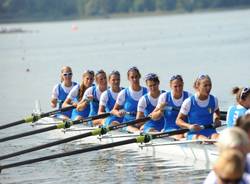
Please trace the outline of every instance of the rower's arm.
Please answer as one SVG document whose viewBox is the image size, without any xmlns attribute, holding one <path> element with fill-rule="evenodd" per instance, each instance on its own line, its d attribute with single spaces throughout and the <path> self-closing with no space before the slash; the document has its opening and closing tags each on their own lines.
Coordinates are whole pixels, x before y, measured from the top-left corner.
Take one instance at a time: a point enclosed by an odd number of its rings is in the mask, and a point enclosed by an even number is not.
<svg viewBox="0 0 250 184">
<path fill-rule="evenodd" d="M 221 120 L 219 119 L 221 119 L 219 107 L 214 113 L 214 122 L 215 126 L 221 126 Z"/>
<path fill-rule="evenodd" d="M 85 99 L 83 99 L 78 103 L 77 108 L 77 110 L 80 111 L 84 110 L 89 104 L 89 101 Z"/>
<path fill-rule="evenodd" d="M 57 100 L 58 99 L 52 98 L 50 104 L 52 108 L 56 108 L 57 104 Z"/>
<path fill-rule="evenodd" d="M 144 112 L 141 112 L 137 111 L 136 118 L 137 119 L 145 117 Z"/>
<path fill-rule="evenodd" d="M 102 114 L 106 112 L 105 110 L 105 106 L 103 105 L 99 105 L 98 114 Z"/>
<path fill-rule="evenodd" d="M 176 119 L 176 123 L 179 127 L 186 128 L 190 129 L 190 124 L 184 121 L 184 120 L 187 116 L 181 113 L 179 113 Z"/>
<path fill-rule="evenodd" d="M 66 107 L 70 105 L 71 105 L 72 101 L 70 98 L 66 98 L 66 99 L 62 105 L 62 107 Z"/>
<path fill-rule="evenodd" d="M 112 111 L 111 110 L 111 114 L 112 114 L 118 117 L 123 117 L 124 116 L 126 112 L 124 111 L 119 111 L 121 110 L 121 106 L 117 103 L 115 103 L 115 104 Z"/>
<path fill-rule="evenodd" d="M 159 120 L 164 114 L 164 110 L 161 108 L 156 107 L 152 113 L 151 114 L 151 118 L 154 120 Z"/>
</svg>

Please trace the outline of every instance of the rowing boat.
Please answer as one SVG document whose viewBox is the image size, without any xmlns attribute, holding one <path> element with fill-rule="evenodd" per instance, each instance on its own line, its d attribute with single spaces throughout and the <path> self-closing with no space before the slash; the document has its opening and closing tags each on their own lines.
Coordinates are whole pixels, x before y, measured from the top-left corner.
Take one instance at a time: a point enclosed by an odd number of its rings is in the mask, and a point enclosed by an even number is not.
<svg viewBox="0 0 250 184">
<path fill-rule="evenodd" d="M 209 142 L 216 142 L 213 140 L 205 142 L 201 140 L 188 140 L 176 141 L 171 138 L 161 138 L 159 139 L 154 139 L 148 143 L 138 144 L 130 144 L 125 146 L 121 149 L 131 149 L 139 151 L 142 154 L 164 159 L 166 156 L 170 156 L 174 158 L 182 158 L 204 163 L 209 167 L 213 164 L 218 156 L 218 152 L 215 145 Z M 117 131 L 112 131 L 104 135 L 98 136 L 92 136 L 85 139 L 82 139 L 75 141 L 75 144 L 105 144 L 125 140 L 134 137 L 138 136 L 138 134 L 131 134 L 116 130 Z M 76 125 L 69 128 L 70 129 L 57 130 L 57 133 L 51 133 L 52 138 L 60 139 L 73 136 L 87 132 L 91 130 L 95 129 L 95 127 L 88 127 L 81 125 Z M 57 123 L 57 120 L 48 117 L 40 120 L 35 125 L 45 126 Z"/>
</svg>

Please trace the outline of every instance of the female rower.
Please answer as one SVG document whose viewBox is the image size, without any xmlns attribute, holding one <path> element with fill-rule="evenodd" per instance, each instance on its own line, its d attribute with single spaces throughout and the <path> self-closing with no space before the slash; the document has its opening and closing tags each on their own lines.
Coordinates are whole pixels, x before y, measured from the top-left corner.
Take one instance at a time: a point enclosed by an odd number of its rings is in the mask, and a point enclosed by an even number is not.
<svg viewBox="0 0 250 184">
<path fill-rule="evenodd" d="M 180 129 L 180 127 L 176 125 L 176 119 L 181 106 L 184 100 L 188 98 L 191 94 L 186 91 L 183 91 L 183 88 L 184 84 L 183 79 L 181 75 L 175 75 L 171 77 L 170 82 L 170 86 L 171 90 L 172 91 L 163 93 L 159 98 L 159 100 L 157 106 L 153 112 L 152 114 L 152 118 L 155 119 L 160 119 L 158 118 L 164 117 L 165 122 L 164 125 L 164 129 L 163 129 L 165 132 Z M 178 139 L 183 138 L 182 134 L 178 135 L 173 136 Z"/>
<path fill-rule="evenodd" d="M 138 103 L 137 110 L 137 114 L 136 118 L 141 118 L 147 116 L 152 113 L 152 112 L 155 108 L 157 104 L 159 96 L 160 96 L 161 92 L 159 89 L 159 85 L 160 83 L 159 79 L 157 75 L 153 73 L 150 73 L 145 76 L 145 78 L 146 84 L 148 88 L 148 93 L 141 97 Z M 141 130 L 146 133 L 149 132 L 159 132 L 163 129 L 164 125 L 164 119 L 163 117 L 158 120 L 151 120 L 145 123 L 144 126 L 141 127 Z"/>
<path fill-rule="evenodd" d="M 87 89 L 87 88 L 91 87 L 94 81 L 94 71 L 88 70 L 84 72 L 82 76 L 82 81 L 80 85 L 79 84 L 73 87 L 71 91 L 69 93 L 66 99 L 63 104 L 63 108 L 64 107 L 74 104 L 72 105 L 77 106 L 77 102 L 78 104 L 82 99 L 84 93 Z M 76 110 L 78 109 L 73 109 L 71 116 L 72 121 L 73 120 L 77 120 L 82 119 L 88 117 L 90 109 L 90 108 L 88 105 L 84 110 L 80 111 Z"/>
<path fill-rule="evenodd" d="M 124 117 L 123 122 L 134 120 L 136 119 L 136 115 L 138 102 L 141 96 L 142 96 L 147 93 L 147 89 L 145 87 L 141 87 L 140 85 L 140 81 L 141 75 L 137 67 L 133 67 L 128 70 L 127 75 L 128 79 L 130 83 L 130 87 L 127 88 L 122 90 L 118 95 L 115 105 L 113 109 L 113 114 L 119 117 Z M 131 132 L 135 132 L 139 131 L 139 125 L 136 125 L 132 126 L 132 125 L 127 127 L 127 131 Z"/>
<path fill-rule="evenodd" d="M 250 182 L 250 175 L 246 173 L 244 173 L 245 161 L 244 155 L 238 150 L 232 149 L 227 149 L 220 154 L 214 166 L 213 165 L 213 170 L 215 174 L 216 178 L 216 183 L 219 184 L 231 183 L 236 184 L 246 184 Z M 210 184 L 212 183 L 210 180 Z"/>
<path fill-rule="evenodd" d="M 194 95 L 186 99 L 183 103 L 180 111 L 177 117 L 176 123 L 181 127 L 191 129 L 187 136 L 188 139 L 206 139 L 210 138 L 215 139 L 219 137 L 216 131 L 212 126 L 212 125 L 219 126 L 221 125 L 220 117 L 220 113 L 218 105 L 218 101 L 217 98 L 210 94 L 212 86 L 211 78 L 207 75 L 200 75 L 194 83 L 194 87 L 196 91 Z M 204 126 L 211 126 L 210 128 L 203 129 Z"/>
<path fill-rule="evenodd" d="M 63 66 L 61 70 L 61 83 L 55 85 L 52 91 L 51 106 L 52 108 L 56 108 L 57 104 L 58 104 L 59 108 L 61 108 L 64 101 L 71 90 L 77 83 L 72 81 L 72 75 L 73 75 L 71 67 L 67 66 Z M 70 110 L 65 112 L 57 114 L 57 116 L 58 118 L 67 119 L 71 117 L 71 114 L 72 110 Z"/>
<path fill-rule="evenodd" d="M 217 145 L 219 153 L 219 155 L 225 151 L 229 149 L 232 149 L 240 151 L 243 154 L 245 163 L 244 172 L 248 174 L 250 173 L 250 152 L 249 154 L 250 148 L 249 139 L 247 134 L 246 131 L 238 127 L 233 127 L 229 129 L 224 129 L 221 133 L 218 140 L 216 145 Z M 215 184 L 217 183 L 217 179 L 216 175 L 214 171 L 211 171 L 207 176 L 204 182 L 204 184 Z"/>
<path fill-rule="evenodd" d="M 236 100 L 237 104 L 229 107 L 228 111 L 227 112 L 227 116 L 226 120 L 227 124 L 227 127 L 233 127 L 235 123 L 236 119 L 244 115 L 246 112 L 250 107 L 250 88 L 244 88 L 234 87 L 231 93 L 236 95 Z"/>
<path fill-rule="evenodd" d="M 98 114 L 101 114 L 107 112 L 111 112 L 115 104 L 118 94 L 122 89 L 120 86 L 120 75 L 119 71 L 113 71 L 109 74 L 108 81 L 109 79 L 110 88 L 101 94 L 99 106 Z M 119 123 L 122 122 L 123 118 L 112 115 L 103 120 L 106 120 L 101 123 L 105 126 L 114 125 Z"/>
<path fill-rule="evenodd" d="M 79 104 L 77 105 L 77 109 L 78 111 L 82 111 L 86 108 L 87 108 L 90 103 L 90 111 L 89 116 L 93 116 L 98 114 L 99 102 L 101 94 L 107 89 L 107 79 L 106 74 L 103 70 L 99 70 L 95 75 L 95 77 L 96 85 L 88 88 L 84 93 L 83 97 Z M 94 120 L 96 121 L 90 121 L 88 124 L 91 126 L 100 125 L 102 121 L 98 120 Z"/>
</svg>

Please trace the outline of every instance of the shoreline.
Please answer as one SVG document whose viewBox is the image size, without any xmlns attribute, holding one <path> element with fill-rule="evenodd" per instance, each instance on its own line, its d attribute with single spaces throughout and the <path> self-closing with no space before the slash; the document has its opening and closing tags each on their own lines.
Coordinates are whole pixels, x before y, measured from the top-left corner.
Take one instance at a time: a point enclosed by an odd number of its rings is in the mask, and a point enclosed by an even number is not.
<svg viewBox="0 0 250 184">
<path fill-rule="evenodd" d="M 56 18 L 57 19 L 51 18 L 29 18 L 9 19 L 0 19 L 0 25 L 3 24 L 12 24 L 25 23 L 46 22 L 76 21 L 95 20 L 119 19 L 138 18 L 144 17 L 163 16 L 183 15 L 184 14 L 195 14 L 199 13 L 200 14 L 207 13 L 222 12 L 229 11 L 246 10 L 250 9 L 250 6 L 243 6 L 245 7 L 239 6 L 241 7 L 227 8 L 217 8 L 202 10 L 201 9 L 192 11 L 177 10 L 173 11 L 158 11 L 150 12 L 130 13 L 121 13 L 111 14 L 96 16 L 84 16 L 81 18 L 72 17 L 68 17 Z"/>
</svg>

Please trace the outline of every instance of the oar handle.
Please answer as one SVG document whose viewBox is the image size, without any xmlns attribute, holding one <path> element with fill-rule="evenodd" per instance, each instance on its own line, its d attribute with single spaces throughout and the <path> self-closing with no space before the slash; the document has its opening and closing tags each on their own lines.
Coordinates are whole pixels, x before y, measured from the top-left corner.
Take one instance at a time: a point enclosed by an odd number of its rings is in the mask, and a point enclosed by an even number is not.
<svg viewBox="0 0 250 184">
<path fill-rule="evenodd" d="M 183 134 L 191 130 L 187 129 L 178 129 L 180 130 L 175 130 L 171 131 L 158 133 L 152 134 L 151 135 L 152 139 L 160 138 L 172 136 L 172 135 Z"/>
<path fill-rule="evenodd" d="M 92 121 L 98 119 L 106 118 L 107 117 L 111 115 L 111 113 L 107 112 L 109 113 L 105 113 L 89 117 L 88 117 L 84 119 L 72 121 L 72 125 L 80 124 L 85 122 Z"/>
<path fill-rule="evenodd" d="M 42 113 L 40 116 L 41 118 L 46 117 L 57 114 L 57 113 L 64 112 L 71 110 L 75 108 L 76 107 L 72 105 L 70 106 L 69 106 L 62 108 L 52 111 L 46 113 Z"/>
<path fill-rule="evenodd" d="M 126 127 L 126 126 L 133 125 L 138 123 L 145 122 L 151 119 L 151 118 L 149 115 L 148 117 L 140 118 L 130 121 L 121 123 L 121 124 L 116 125 L 112 125 L 108 127 L 108 130 L 114 130 Z"/>
</svg>

